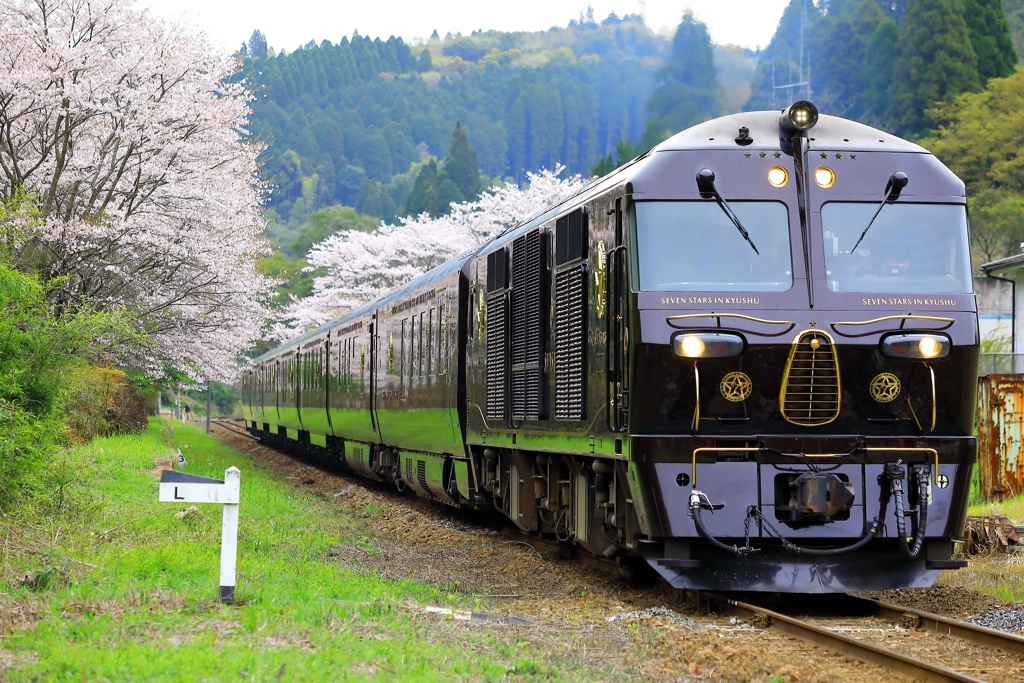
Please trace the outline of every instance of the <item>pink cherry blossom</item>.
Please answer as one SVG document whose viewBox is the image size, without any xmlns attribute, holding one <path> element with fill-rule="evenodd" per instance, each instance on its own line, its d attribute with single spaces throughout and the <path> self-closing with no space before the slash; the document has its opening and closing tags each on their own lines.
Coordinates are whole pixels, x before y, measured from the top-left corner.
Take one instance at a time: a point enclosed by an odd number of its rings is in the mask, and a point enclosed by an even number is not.
<svg viewBox="0 0 1024 683">
<path fill-rule="evenodd" d="M 313 246 L 307 257 L 311 270 L 323 268 L 327 274 L 314 278 L 314 291 L 310 296 L 296 300 L 286 309 L 283 319 L 272 331 L 271 337 L 283 340 L 320 325 L 350 309 L 373 300 L 471 248 L 476 247 L 507 228 L 516 226 L 550 206 L 569 197 L 583 187 L 586 181 L 577 175 L 562 179 L 563 166 L 528 174 L 528 183 L 521 188 L 514 185 L 488 189 L 475 201 L 452 205 L 450 215 L 433 218 L 426 214 L 400 219 L 397 225 L 385 225 L 373 233 L 354 231 L 340 232 Z"/>
<path fill-rule="evenodd" d="M 250 95 L 244 83 L 230 80 L 237 66 L 233 58 L 215 54 L 204 36 L 186 26 L 156 21 L 127 0 L 6 0 L 0 7 L 0 192 L 7 199 L 20 189 L 29 192 L 39 205 L 43 227 L 17 247 L 18 262 L 48 278 L 65 278 L 53 297 L 54 305 L 73 308 L 82 302 L 131 313 L 153 344 L 144 351 L 126 351 L 121 361 L 158 376 L 168 367 L 188 372 L 192 377 L 230 381 L 237 372 L 237 357 L 260 335 L 270 314 L 267 304 L 272 284 L 256 268 L 268 249 L 260 234 L 265 226 L 261 211 L 266 189 L 258 176 L 259 145 L 246 141 Z"/>
</svg>

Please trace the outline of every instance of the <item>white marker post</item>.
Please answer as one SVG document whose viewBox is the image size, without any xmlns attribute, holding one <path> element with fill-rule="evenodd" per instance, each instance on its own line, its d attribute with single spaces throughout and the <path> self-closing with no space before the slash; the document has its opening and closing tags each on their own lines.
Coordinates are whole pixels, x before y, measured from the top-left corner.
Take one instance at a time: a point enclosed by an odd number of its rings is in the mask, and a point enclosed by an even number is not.
<svg viewBox="0 0 1024 683">
<path fill-rule="evenodd" d="M 222 541 L 220 571 L 220 596 L 223 603 L 230 604 L 234 603 L 238 525 L 238 511 L 240 496 L 240 471 L 234 466 L 225 471 L 225 480 L 219 480 L 166 469 L 162 471 L 159 487 L 159 501 L 181 503 L 210 503 L 223 505 Z"/>
</svg>

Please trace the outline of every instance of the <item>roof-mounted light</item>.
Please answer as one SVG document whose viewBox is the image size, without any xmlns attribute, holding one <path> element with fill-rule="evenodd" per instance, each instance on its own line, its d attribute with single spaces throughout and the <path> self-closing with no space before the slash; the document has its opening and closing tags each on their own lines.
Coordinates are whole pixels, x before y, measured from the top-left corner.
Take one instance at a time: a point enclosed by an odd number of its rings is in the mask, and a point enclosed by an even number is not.
<svg viewBox="0 0 1024 683">
<path fill-rule="evenodd" d="M 799 101 L 784 109 L 780 117 L 779 124 L 780 128 L 785 132 L 791 134 L 796 134 L 801 133 L 810 129 L 817 123 L 818 117 L 818 110 L 810 101 Z"/>
</svg>

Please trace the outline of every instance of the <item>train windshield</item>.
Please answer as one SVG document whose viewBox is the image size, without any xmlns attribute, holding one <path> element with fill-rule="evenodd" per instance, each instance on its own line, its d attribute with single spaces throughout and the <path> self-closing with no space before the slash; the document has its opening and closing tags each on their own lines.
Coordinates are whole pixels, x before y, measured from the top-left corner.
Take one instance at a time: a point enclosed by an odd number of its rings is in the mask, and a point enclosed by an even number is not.
<svg viewBox="0 0 1024 683">
<path fill-rule="evenodd" d="M 885 204 L 858 246 L 858 241 L 878 207 L 875 203 L 829 202 L 822 207 L 821 216 L 828 286 L 832 291 L 867 293 L 883 292 L 968 294 L 972 292 L 971 267 L 965 206 L 950 204 Z"/>
<path fill-rule="evenodd" d="M 784 203 L 769 201 L 729 202 L 731 207 L 757 249 L 758 254 L 715 201 L 645 201 L 633 204 L 631 220 L 636 233 L 637 259 L 640 289 L 646 291 L 782 291 L 790 289 L 793 283 L 788 209 Z"/>
</svg>

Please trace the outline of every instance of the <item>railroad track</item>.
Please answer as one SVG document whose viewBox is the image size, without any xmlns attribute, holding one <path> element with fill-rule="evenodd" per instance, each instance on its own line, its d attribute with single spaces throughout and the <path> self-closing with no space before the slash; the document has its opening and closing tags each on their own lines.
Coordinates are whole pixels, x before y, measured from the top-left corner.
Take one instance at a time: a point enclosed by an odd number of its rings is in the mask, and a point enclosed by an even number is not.
<svg viewBox="0 0 1024 683">
<path fill-rule="evenodd" d="M 701 606 L 716 614 L 739 617 L 756 628 L 773 629 L 848 657 L 882 666 L 920 683 L 937 683 L 954 682 L 985 683 L 982 679 L 848 635 L 766 607 L 703 591 L 686 591 Z M 925 632 L 954 637 L 974 646 L 998 650 L 1010 659 L 1019 658 L 1019 668 L 1024 671 L 1024 637 L 889 603 L 847 594 L 829 596 L 837 611 L 876 618 L 910 631 Z M 572 559 L 616 575 L 633 579 L 654 574 L 620 560 L 610 560 L 579 552 L 568 546 L 530 535 L 513 528 L 504 528 L 503 535 L 563 558 Z M 244 428 L 232 421 L 220 419 L 212 422 L 230 431 L 253 438 Z"/>
<path fill-rule="evenodd" d="M 224 419 L 212 419 L 210 424 L 215 424 L 233 432 L 253 438 L 251 434 L 247 430 L 235 423 L 235 421 L 231 421 Z"/>
<path fill-rule="evenodd" d="M 981 682 L 985 680 L 856 638 L 781 612 L 712 593 L 691 590 L 686 592 L 701 606 L 717 614 L 740 617 L 756 628 L 766 629 L 771 628 L 845 656 L 885 667 L 918 683 Z M 1024 672 L 1024 637 L 905 607 L 849 594 L 828 596 L 842 613 L 873 617 L 911 631 L 929 632 L 954 637 L 976 646 L 995 649 L 1010 656 L 1018 656 L 1020 670 Z M 647 573 L 630 565 L 573 551 L 565 545 L 532 536 L 516 529 L 504 529 L 503 534 L 564 557 L 578 560 L 588 565 L 628 578 L 636 578 Z"/>
<path fill-rule="evenodd" d="M 692 595 L 702 605 L 717 613 L 742 617 L 757 628 L 771 628 L 838 653 L 882 666 L 922 683 L 975 682 L 984 680 L 966 674 L 810 623 L 804 620 L 762 607 L 715 594 L 693 591 Z M 863 610 L 872 616 L 911 629 L 922 630 L 955 637 L 975 645 L 997 649 L 1008 655 L 1024 656 L 1024 637 L 983 627 L 909 608 L 851 595 L 845 595 L 841 597 L 850 608 Z"/>
</svg>

